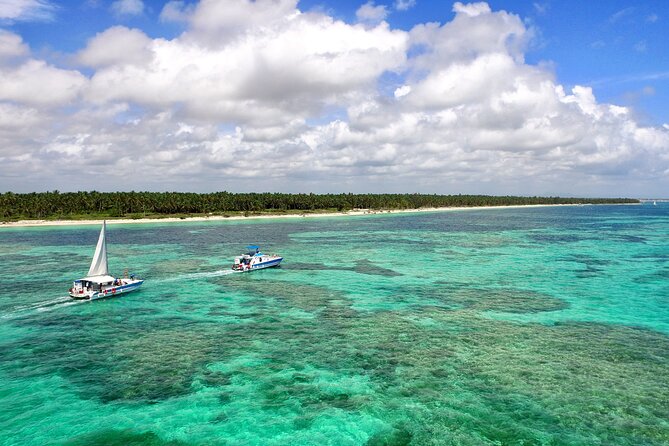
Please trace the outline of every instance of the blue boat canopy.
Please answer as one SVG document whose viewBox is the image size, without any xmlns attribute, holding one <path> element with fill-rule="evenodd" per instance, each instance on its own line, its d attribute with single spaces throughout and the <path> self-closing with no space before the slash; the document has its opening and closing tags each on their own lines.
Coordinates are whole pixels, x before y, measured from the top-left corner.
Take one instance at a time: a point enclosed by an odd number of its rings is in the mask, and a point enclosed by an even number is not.
<svg viewBox="0 0 669 446">
<path fill-rule="evenodd" d="M 260 249 L 259 246 L 255 245 L 250 245 L 246 247 L 250 254 L 251 253 L 255 253 L 259 252 Z"/>
</svg>

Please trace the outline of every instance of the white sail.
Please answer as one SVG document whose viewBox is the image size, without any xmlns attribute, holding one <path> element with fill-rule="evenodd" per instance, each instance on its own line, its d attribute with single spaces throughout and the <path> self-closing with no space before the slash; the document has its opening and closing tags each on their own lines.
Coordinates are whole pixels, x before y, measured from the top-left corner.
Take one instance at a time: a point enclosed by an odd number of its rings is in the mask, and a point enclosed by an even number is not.
<svg viewBox="0 0 669 446">
<path fill-rule="evenodd" d="M 103 221 L 102 228 L 99 237 L 94 256 L 87 276 L 96 276 L 109 275 L 108 268 L 106 240 L 106 221 Z"/>
</svg>

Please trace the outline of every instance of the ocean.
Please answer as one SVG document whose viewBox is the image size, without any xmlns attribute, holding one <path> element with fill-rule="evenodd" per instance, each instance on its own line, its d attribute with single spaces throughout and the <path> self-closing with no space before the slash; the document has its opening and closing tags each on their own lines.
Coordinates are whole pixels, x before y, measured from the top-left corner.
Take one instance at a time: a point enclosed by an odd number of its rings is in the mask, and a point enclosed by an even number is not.
<svg viewBox="0 0 669 446">
<path fill-rule="evenodd" d="M 110 270 L 119 277 L 127 269 L 147 280 L 140 291 L 94 302 L 72 301 L 66 294 L 73 281 L 88 272 L 100 226 L 0 228 L 0 445 L 485 445 L 669 445 L 669 203 L 639 205 L 535 207 L 317 218 L 108 225 L 107 234 Z M 281 267 L 246 273 L 231 273 L 232 260 L 250 243 L 285 257 Z"/>
</svg>

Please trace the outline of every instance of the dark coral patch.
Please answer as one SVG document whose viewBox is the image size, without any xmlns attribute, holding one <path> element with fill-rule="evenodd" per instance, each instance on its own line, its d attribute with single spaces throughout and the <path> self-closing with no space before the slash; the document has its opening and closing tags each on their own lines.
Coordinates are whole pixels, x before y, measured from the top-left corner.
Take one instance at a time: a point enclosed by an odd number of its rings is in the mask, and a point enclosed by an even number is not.
<svg viewBox="0 0 669 446">
<path fill-rule="evenodd" d="M 189 446 L 194 444 L 173 440 L 163 440 L 156 434 L 152 432 L 144 432 L 138 433 L 131 430 L 120 430 L 108 429 L 106 430 L 98 431 L 80 436 L 65 442 L 61 446 Z"/>
</svg>

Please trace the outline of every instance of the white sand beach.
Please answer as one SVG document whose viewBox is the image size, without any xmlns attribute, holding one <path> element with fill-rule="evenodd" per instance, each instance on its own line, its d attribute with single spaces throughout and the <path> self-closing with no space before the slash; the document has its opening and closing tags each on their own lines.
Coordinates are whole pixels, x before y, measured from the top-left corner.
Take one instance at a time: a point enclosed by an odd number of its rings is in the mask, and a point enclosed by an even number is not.
<svg viewBox="0 0 669 446">
<path fill-rule="evenodd" d="M 413 213 L 422 212 L 437 212 L 498 209 L 543 207 L 556 206 L 584 206 L 580 204 L 538 204 L 532 205 L 482 206 L 464 207 L 420 208 L 416 209 L 384 210 L 357 209 L 344 212 L 311 213 L 295 214 L 276 214 L 243 216 L 239 215 L 226 217 L 218 215 L 179 218 L 175 217 L 157 218 L 125 219 L 106 219 L 108 225 L 184 222 L 197 222 L 243 220 L 267 219 L 304 218 L 339 217 L 348 216 L 365 216 L 379 214 Z M 99 225 L 102 220 L 22 220 L 14 222 L 0 222 L 0 228 L 7 227 L 61 226 L 68 226 Z"/>
</svg>

